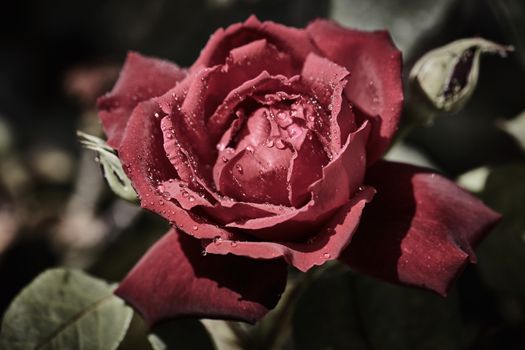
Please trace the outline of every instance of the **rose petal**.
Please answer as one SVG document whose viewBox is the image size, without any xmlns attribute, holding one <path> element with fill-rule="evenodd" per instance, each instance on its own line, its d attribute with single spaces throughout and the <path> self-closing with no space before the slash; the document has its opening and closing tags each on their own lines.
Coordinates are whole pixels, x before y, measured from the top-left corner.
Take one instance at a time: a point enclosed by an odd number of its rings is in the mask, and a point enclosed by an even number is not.
<svg viewBox="0 0 525 350">
<path fill-rule="evenodd" d="M 378 193 L 375 199 L 365 210 L 361 224 L 352 242 L 341 258 L 352 267 L 388 281 L 424 287 L 445 295 L 451 284 L 469 261 L 475 261 L 473 248 L 499 219 L 500 215 L 488 208 L 479 200 L 458 187 L 451 181 L 426 169 L 408 165 L 383 161 L 370 168 L 365 182 L 375 187 Z"/>
<path fill-rule="evenodd" d="M 234 126 L 241 127 L 241 124 L 233 125 L 234 119 L 240 119 L 238 115 L 233 116 L 232 112 L 236 109 L 239 104 L 245 101 L 259 91 L 268 91 L 278 90 L 285 86 L 289 89 L 292 84 L 298 79 L 296 78 L 288 79 L 281 75 L 272 76 L 268 71 L 263 71 L 254 78 L 243 82 L 228 93 L 208 121 L 207 124 L 211 139 L 219 143 L 218 148 L 224 148 L 228 145 L 235 134 L 239 130 L 227 130 Z M 229 138 L 224 138 L 224 134 L 229 131 Z"/>
<path fill-rule="evenodd" d="M 193 71 L 197 71 L 205 67 L 210 67 L 219 64 L 223 64 L 230 51 L 235 48 L 257 40 L 264 39 L 278 48 L 282 52 L 289 54 L 295 60 L 298 71 L 300 69 L 300 65 L 308 53 L 312 51 L 316 52 L 317 50 L 303 30 L 267 21 L 262 23 L 253 15 L 243 23 L 237 23 L 232 25 L 225 29 L 220 28 L 213 34 L 198 58 L 189 70 Z"/>
<path fill-rule="evenodd" d="M 373 127 L 367 153 L 369 164 L 378 160 L 388 147 L 397 129 L 402 107 L 403 97 L 401 74 L 402 61 L 400 52 L 395 48 L 387 31 L 365 32 L 342 27 L 333 22 L 322 20 L 316 20 L 309 25 L 306 30 L 323 55 L 338 64 L 347 68 L 351 75 L 349 82 L 346 87 L 345 93 L 351 104 L 366 114 L 371 121 Z"/>
<path fill-rule="evenodd" d="M 310 191 L 310 186 L 322 177 L 323 172 L 322 170 L 329 160 L 327 155 L 324 151 L 322 145 L 313 132 L 309 131 L 301 135 L 302 140 L 296 147 L 296 152 L 293 157 L 291 166 L 288 175 L 287 182 L 290 186 L 290 203 L 295 207 L 299 207 L 305 204 L 305 199 L 307 202 Z"/>
<path fill-rule="evenodd" d="M 267 259 L 284 258 L 288 263 L 302 271 L 306 271 L 316 265 L 321 265 L 330 260 L 336 259 L 343 250 L 349 243 L 359 223 L 362 211 L 366 203 L 370 201 L 376 191 L 369 187 L 357 192 L 349 202 L 338 210 L 328 223 L 317 232 L 309 232 L 312 238 L 310 241 L 302 243 L 274 242 L 249 242 L 230 240 L 215 241 L 206 246 L 206 252 L 213 254 L 232 254 L 250 257 L 256 259 Z"/>
<path fill-rule="evenodd" d="M 292 209 L 266 203 L 237 202 L 230 198 L 218 196 L 213 196 L 212 201 L 202 194 L 191 189 L 186 182 L 175 179 L 171 179 L 162 183 L 158 186 L 158 190 L 164 199 L 168 201 L 174 199 L 178 205 L 187 210 L 194 209 L 205 216 L 212 218 L 213 222 L 223 225 L 239 220 L 244 220 L 256 218 L 272 216 Z M 232 233 L 231 236 L 237 239 L 244 239 L 240 233 Z"/>
<path fill-rule="evenodd" d="M 224 133 L 226 122 L 231 114 L 231 108 L 226 116 L 219 112 L 218 108 L 220 104 L 223 112 L 226 107 L 233 108 L 237 104 L 245 99 L 246 95 L 253 93 L 256 88 L 265 83 L 265 79 L 276 76 L 292 76 L 290 57 L 279 51 L 265 40 L 258 40 L 232 50 L 229 55 L 224 66 L 221 66 L 221 72 L 211 73 L 205 84 L 205 91 L 195 96 L 199 103 L 204 106 L 206 113 L 208 130 L 212 133 L 212 141 L 219 141 L 215 138 Z"/>
<path fill-rule="evenodd" d="M 265 72 L 270 75 L 290 74 L 291 70 L 290 59 L 286 54 L 278 51 L 264 40 L 259 40 L 237 48 L 230 53 L 224 65 L 219 65 L 194 72 L 182 105 L 179 101 L 173 101 L 172 106 L 178 107 L 178 111 L 182 116 L 186 132 L 193 141 L 193 147 L 201 159 L 207 163 L 215 156 L 215 145 L 218 135 L 222 134 L 224 123 L 217 125 L 213 116 L 209 122 L 208 119 L 233 90 L 260 76 L 261 72 Z M 235 95 L 236 103 L 242 102 L 244 95 Z M 174 97 L 180 100 L 180 94 L 174 93 Z M 169 114 L 173 114 L 173 107 Z"/>
<path fill-rule="evenodd" d="M 346 85 L 346 80 L 350 74 L 347 69 L 325 58 L 312 53 L 310 53 L 306 58 L 302 69 L 301 76 L 312 90 L 319 101 L 326 106 L 332 102 L 332 96 L 334 92 L 334 88 L 338 85 Z"/>
<path fill-rule="evenodd" d="M 98 99 L 97 104 L 105 132 L 108 138 L 108 144 L 112 147 L 118 149 L 128 120 L 133 110 L 138 103 L 153 97 L 163 94 L 186 76 L 185 70 L 170 62 L 154 58 L 145 57 L 133 52 L 129 52 L 125 63 L 121 71 L 119 78 L 112 91 Z"/>
<path fill-rule="evenodd" d="M 220 228 L 193 214 L 181 208 L 176 202 L 166 200 L 158 189 L 158 185 L 177 176 L 173 167 L 164 153 L 162 133 L 160 126 L 160 119 L 155 117 L 155 113 L 163 113 L 159 105 L 153 101 L 147 101 L 139 104 L 134 110 L 129 120 L 119 151 L 119 156 L 122 161 L 125 170 L 140 198 L 142 207 L 146 208 L 164 217 L 197 238 L 232 237 L 232 233 Z"/>
<path fill-rule="evenodd" d="M 289 205 L 287 185 L 287 175 L 293 153 L 289 148 L 279 149 L 275 147 L 270 148 L 265 145 L 255 146 L 253 152 L 243 150 L 235 156 L 226 164 L 222 170 L 219 182 L 219 189 L 221 193 L 237 200 L 259 203 L 268 203 L 278 205 Z"/>
<path fill-rule="evenodd" d="M 342 147 L 350 132 L 356 130 L 356 123 L 354 115 L 347 99 L 343 95 L 343 91 L 347 83 L 349 72 L 343 67 L 315 54 L 311 53 L 306 58 L 301 75 L 306 84 L 311 88 L 315 96 L 323 105 L 327 107 L 328 112 L 331 116 L 328 121 L 330 126 L 329 132 L 331 136 L 331 148 L 338 151 Z"/>
<path fill-rule="evenodd" d="M 233 256 L 202 255 L 202 247 L 199 241 L 181 232 L 172 229 L 150 249 L 122 282 L 115 293 L 134 306 L 141 314 L 150 326 L 167 319 L 190 316 L 195 317 L 238 320 L 253 323 L 261 318 L 276 305 L 286 284 L 286 264 L 281 260 L 263 261 Z"/>
<path fill-rule="evenodd" d="M 229 224 L 225 226 L 244 230 L 261 239 L 269 241 L 293 241 L 304 238 L 312 227 L 322 222 L 338 208 L 347 203 L 349 199 L 362 183 L 366 166 L 365 147 L 369 132 L 369 125 L 365 122 L 361 128 L 350 135 L 340 155 L 323 168 L 323 177 L 313 184 L 310 188 L 312 199 L 304 206 L 294 211 L 287 211 L 280 215 L 258 219 L 254 219 Z"/>
<path fill-rule="evenodd" d="M 184 130 L 181 130 L 183 126 L 175 125 L 173 119 L 168 116 L 162 117 L 161 124 L 160 124 L 163 136 L 164 144 L 164 148 L 166 155 L 180 179 L 189 183 L 192 175 L 192 170 L 189 164 L 188 157 L 189 159 L 188 151 L 180 144 L 186 140 L 184 139 L 179 141 L 175 135 L 184 134 Z"/>
</svg>

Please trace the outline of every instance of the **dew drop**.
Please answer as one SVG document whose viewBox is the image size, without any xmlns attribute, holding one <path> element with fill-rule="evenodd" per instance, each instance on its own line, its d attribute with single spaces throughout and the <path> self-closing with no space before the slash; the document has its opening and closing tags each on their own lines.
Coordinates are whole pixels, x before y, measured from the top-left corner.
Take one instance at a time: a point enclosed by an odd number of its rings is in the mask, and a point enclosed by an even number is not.
<svg viewBox="0 0 525 350">
<path fill-rule="evenodd" d="M 247 146 L 246 148 L 246 152 L 247 151 L 251 153 L 255 152 L 254 151 L 254 148 L 251 146 Z"/>
<path fill-rule="evenodd" d="M 279 149 L 284 149 L 286 146 L 282 140 L 283 139 L 277 138 L 275 142 L 275 146 Z"/>
<path fill-rule="evenodd" d="M 221 158 L 224 163 L 228 162 L 228 158 L 224 156 L 221 157 L 223 158 Z"/>
<path fill-rule="evenodd" d="M 192 229 L 195 231 L 199 230 L 198 229 L 198 227 L 199 226 L 196 225 L 192 226 Z"/>
<path fill-rule="evenodd" d="M 231 246 L 233 247 L 237 247 L 238 244 L 236 243 L 238 242 L 232 241 L 231 242 Z"/>
<path fill-rule="evenodd" d="M 154 117 L 157 118 L 161 117 L 160 116 L 160 115 L 157 111 L 155 114 L 154 112 Z"/>
<path fill-rule="evenodd" d="M 194 202 L 195 200 L 196 199 L 192 196 L 189 196 L 188 200 L 191 202 Z"/>
<path fill-rule="evenodd" d="M 164 205 L 164 201 L 163 200 L 159 200 L 159 205 L 162 205 L 160 206 Z"/>
<path fill-rule="evenodd" d="M 276 115 L 278 119 L 282 119 L 281 120 L 286 118 L 286 116 L 287 116 L 285 112 L 280 111 L 280 113 L 279 111 Z"/>
<path fill-rule="evenodd" d="M 207 251 L 205 250 L 204 249 L 201 253 L 202 256 L 206 256 L 207 255 Z"/>
<path fill-rule="evenodd" d="M 215 245 L 219 245 L 222 244 L 223 240 L 221 237 L 218 236 L 214 238 L 213 241 Z"/>
<path fill-rule="evenodd" d="M 267 139 L 266 145 L 268 148 L 272 148 L 274 146 L 274 142 L 273 139 L 269 139 L 268 141 Z"/>
<path fill-rule="evenodd" d="M 181 193 L 184 198 L 188 198 L 189 196 L 188 192 L 184 190 L 182 190 Z"/>
<path fill-rule="evenodd" d="M 236 169 L 239 173 L 240 174 L 242 175 L 244 170 L 243 169 L 241 165 L 240 164 L 236 164 L 235 167 Z"/>
<path fill-rule="evenodd" d="M 328 253 L 324 253 L 323 256 L 323 258 L 328 259 L 332 256 Z"/>
</svg>

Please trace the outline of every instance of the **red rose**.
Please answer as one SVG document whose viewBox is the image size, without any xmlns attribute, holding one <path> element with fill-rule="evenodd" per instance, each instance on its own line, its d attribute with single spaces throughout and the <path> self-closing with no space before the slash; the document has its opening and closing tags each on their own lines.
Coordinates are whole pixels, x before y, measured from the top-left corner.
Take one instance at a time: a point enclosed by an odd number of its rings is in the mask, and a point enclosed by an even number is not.
<svg viewBox="0 0 525 350">
<path fill-rule="evenodd" d="M 174 226 L 140 261 L 118 288 L 117 293 L 137 308 L 151 325 L 161 319 L 186 315 L 256 321 L 275 305 L 286 284 L 287 263 L 303 271 L 337 258 L 354 268 L 387 280 L 431 289 L 443 295 L 467 262 L 476 260 L 472 248 L 498 219 L 498 215 L 445 178 L 422 168 L 379 160 L 390 143 L 398 125 L 403 100 L 400 52 L 395 48 L 387 32 L 364 32 L 344 28 L 325 20 L 316 20 L 303 30 L 250 18 L 246 21 L 215 32 L 193 66 L 184 70 L 171 63 L 130 53 L 113 91 L 99 99 L 100 114 L 110 145 L 115 147 L 144 207 L 163 216 Z"/>
</svg>

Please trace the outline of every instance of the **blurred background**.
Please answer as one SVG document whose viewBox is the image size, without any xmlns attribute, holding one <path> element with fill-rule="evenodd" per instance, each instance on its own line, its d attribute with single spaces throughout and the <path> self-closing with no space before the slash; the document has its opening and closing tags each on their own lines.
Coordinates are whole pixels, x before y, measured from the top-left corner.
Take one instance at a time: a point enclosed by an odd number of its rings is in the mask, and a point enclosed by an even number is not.
<svg viewBox="0 0 525 350">
<path fill-rule="evenodd" d="M 191 65 L 215 28 L 244 20 L 253 12 L 261 19 L 302 27 L 316 17 L 331 18 L 347 26 L 364 29 L 388 29 L 398 47 L 403 51 L 406 76 L 417 58 L 429 50 L 459 38 L 478 36 L 513 47 L 515 51 L 506 58 L 486 55 L 482 59 L 478 88 L 469 104 L 460 113 L 438 117 L 432 126 L 413 130 L 389 157 L 434 167 L 476 192 L 488 205 L 504 214 L 504 221 L 478 249 L 479 265 L 468 267 L 447 300 L 426 293 L 388 285 L 348 272 L 325 276 L 301 297 L 290 327 L 293 331 L 287 346 L 303 349 L 525 349 L 525 165 L 523 142 L 525 135 L 525 4 L 522 0 L 423 0 L 410 2 L 399 0 L 149 0 L 32 1 L 20 0 L 4 3 L 0 15 L 0 317 L 16 294 L 38 274 L 51 266 L 65 265 L 84 269 L 97 276 L 113 281 L 119 281 L 142 254 L 168 228 L 163 221 L 114 196 L 107 188 L 93 153 L 81 149 L 77 141 L 76 129 L 103 136 L 94 105 L 96 97 L 109 90 L 114 82 L 128 50 L 172 60 L 182 66 Z M 324 320 L 315 319 L 315 311 L 325 314 Z"/>
</svg>

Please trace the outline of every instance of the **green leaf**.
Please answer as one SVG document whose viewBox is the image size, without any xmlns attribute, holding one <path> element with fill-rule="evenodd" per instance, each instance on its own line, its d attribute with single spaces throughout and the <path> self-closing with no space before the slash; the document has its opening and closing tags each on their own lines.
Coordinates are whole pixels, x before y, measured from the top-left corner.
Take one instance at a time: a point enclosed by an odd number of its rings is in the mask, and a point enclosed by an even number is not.
<svg viewBox="0 0 525 350">
<path fill-rule="evenodd" d="M 525 254 L 525 162 L 496 167 L 492 170 L 487 179 L 486 185 L 481 195 L 482 198 L 487 205 L 502 214 L 502 219 L 495 228 L 483 242 L 478 250 L 478 264 L 484 281 L 500 293 L 525 300 L 525 280 L 524 276 Z"/>
<path fill-rule="evenodd" d="M 300 298 L 294 317 L 294 341 L 297 349 L 386 349 L 463 349 L 465 340 L 457 300 L 453 294 L 446 299 L 427 292 L 388 284 L 347 271 L 333 271 L 320 277 Z"/>
<path fill-rule="evenodd" d="M 481 38 L 470 38 L 458 40 L 428 52 L 416 62 L 410 73 L 410 90 L 413 102 L 419 104 L 411 107 L 418 113 L 423 114 L 422 118 L 424 122 L 431 122 L 434 113 L 443 112 L 454 112 L 462 108 L 474 92 L 478 81 L 481 53 L 497 53 L 504 57 L 511 49 Z M 427 113 L 423 113 L 426 109 Z"/>
<path fill-rule="evenodd" d="M 206 329 L 200 321 L 196 319 L 180 319 L 157 325 L 153 328 L 148 338 L 154 350 L 190 349 L 195 350 L 211 350 L 215 349 L 214 343 Z"/>
<path fill-rule="evenodd" d="M 116 349 L 126 333 L 133 314 L 132 310 L 120 299 L 113 294 L 113 288 L 105 282 L 91 277 L 80 271 L 61 269 L 52 269 L 41 274 L 15 298 L 5 314 L 0 335 L 0 345 L 7 350 L 48 349 L 94 349 L 109 350 Z"/>
<path fill-rule="evenodd" d="M 103 172 L 108 184 L 114 193 L 125 200 L 132 201 L 137 201 L 137 195 L 129 179 L 124 171 L 120 160 L 116 154 L 114 149 L 108 146 L 105 141 L 97 137 L 78 131 L 77 134 L 82 145 L 86 148 L 94 151 L 98 153 L 98 160 L 102 166 Z"/>
</svg>

